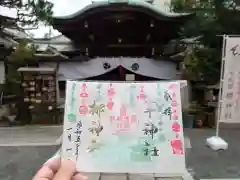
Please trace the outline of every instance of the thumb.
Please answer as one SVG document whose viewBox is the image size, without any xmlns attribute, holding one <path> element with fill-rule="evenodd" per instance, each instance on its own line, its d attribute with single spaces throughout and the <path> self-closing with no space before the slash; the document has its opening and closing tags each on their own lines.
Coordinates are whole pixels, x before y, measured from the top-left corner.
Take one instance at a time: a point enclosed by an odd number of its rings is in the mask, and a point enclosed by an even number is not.
<svg viewBox="0 0 240 180">
<path fill-rule="evenodd" d="M 76 172 L 76 165 L 73 161 L 69 160 L 62 160 L 60 169 L 58 171 L 55 175 L 53 179 L 54 180 L 71 180 L 73 176 Z"/>
</svg>

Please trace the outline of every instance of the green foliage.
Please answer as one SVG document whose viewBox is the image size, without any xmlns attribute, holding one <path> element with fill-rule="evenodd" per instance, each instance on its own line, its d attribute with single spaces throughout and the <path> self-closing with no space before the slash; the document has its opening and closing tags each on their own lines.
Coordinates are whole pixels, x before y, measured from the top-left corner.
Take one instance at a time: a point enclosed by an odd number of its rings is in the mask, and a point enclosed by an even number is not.
<svg viewBox="0 0 240 180">
<path fill-rule="evenodd" d="M 36 52 L 36 47 L 27 45 L 27 41 L 23 41 L 19 43 L 19 44 L 16 48 L 7 58 L 7 62 L 5 62 L 7 66 L 8 70 L 8 72 L 6 76 L 5 90 L 9 93 L 17 94 L 19 92 L 20 84 L 21 77 L 19 72 L 17 70 L 21 67 L 32 65 L 34 65 L 36 62 L 34 55 Z"/>
<path fill-rule="evenodd" d="M 8 62 L 19 66 L 24 65 L 28 62 L 34 58 L 34 54 L 36 53 L 36 47 L 32 45 L 28 45 L 28 41 L 21 41 L 16 48 L 7 58 Z"/>
<path fill-rule="evenodd" d="M 37 0 L 39 1 L 33 0 L 28 0 L 28 6 L 29 6 L 31 10 L 31 14 L 34 14 L 35 15 L 37 19 L 35 20 L 40 20 L 44 22 L 50 23 L 51 25 L 52 20 L 53 10 L 52 12 L 53 4 L 51 2 L 44 0 L 46 1 L 42 0 Z"/>
<path fill-rule="evenodd" d="M 1 0 L 0 2 L 0 6 L 11 8 L 13 8 L 17 10 L 17 14 L 16 23 L 19 25 L 24 26 L 26 25 L 37 26 L 39 22 L 40 21 L 46 24 L 51 24 L 52 19 L 53 11 L 52 12 L 53 5 L 52 3 L 46 0 Z M 6 27 L 7 25 L 4 21 L 0 21 L 0 27 Z"/>
<path fill-rule="evenodd" d="M 192 54 L 187 55 L 184 60 L 185 72 L 191 80 L 200 81 L 204 81 L 209 84 L 213 84 L 219 81 L 220 68 L 221 60 L 221 55 L 222 37 L 218 35 L 229 34 L 240 34 L 240 26 L 238 22 L 240 21 L 240 12 L 235 9 L 237 9 L 237 5 L 235 1 L 223 0 L 198 0 L 200 1 L 192 0 L 172 0 L 171 9 L 175 12 L 196 12 L 196 17 L 187 23 L 184 27 L 180 33 L 180 38 L 192 37 L 196 37 L 200 36 L 200 41 L 193 49 Z"/>
<path fill-rule="evenodd" d="M 220 66 L 221 60 L 220 62 L 219 52 L 215 50 L 217 49 L 207 47 L 203 48 L 204 47 L 200 48 L 197 47 L 192 50 L 192 53 L 186 55 L 183 62 L 184 64 L 183 73 L 192 80 L 197 81 L 206 81 L 206 82 L 211 84 L 215 82 L 218 82 L 220 74 Z"/>
</svg>

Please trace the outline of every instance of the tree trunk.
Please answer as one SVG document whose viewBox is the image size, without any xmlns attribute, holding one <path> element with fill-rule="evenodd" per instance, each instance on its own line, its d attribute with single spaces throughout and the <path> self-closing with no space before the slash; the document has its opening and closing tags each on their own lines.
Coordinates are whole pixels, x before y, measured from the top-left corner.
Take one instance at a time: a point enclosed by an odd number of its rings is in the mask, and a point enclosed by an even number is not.
<svg viewBox="0 0 240 180">
<path fill-rule="evenodd" d="M 17 109 L 17 113 L 16 120 L 21 121 L 22 124 L 30 124 L 32 120 L 32 118 L 30 110 L 28 109 L 28 105 L 24 102 L 22 97 L 20 95 L 18 98 L 18 101 L 16 105 Z"/>
</svg>

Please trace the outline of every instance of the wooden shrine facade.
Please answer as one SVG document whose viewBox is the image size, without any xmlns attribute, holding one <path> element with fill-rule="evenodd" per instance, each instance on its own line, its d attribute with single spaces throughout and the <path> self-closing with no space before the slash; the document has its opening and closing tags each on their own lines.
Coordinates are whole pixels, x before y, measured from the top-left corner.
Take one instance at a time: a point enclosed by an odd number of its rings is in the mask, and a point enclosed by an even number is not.
<svg viewBox="0 0 240 180">
<path fill-rule="evenodd" d="M 178 32 L 185 22 L 193 16 L 193 14 L 175 14 L 163 12 L 155 6 L 147 2 L 139 0 L 132 0 L 121 2 L 118 1 L 114 2 L 107 1 L 99 2 L 95 2 L 78 11 L 77 13 L 64 17 L 54 18 L 53 23 L 53 27 L 59 31 L 65 36 L 71 40 L 74 46 L 81 51 L 81 54 L 93 57 L 100 56 L 100 57 L 123 56 L 139 57 L 146 56 L 144 57 L 160 56 L 164 55 L 164 47 L 169 41 L 178 37 Z"/>
</svg>

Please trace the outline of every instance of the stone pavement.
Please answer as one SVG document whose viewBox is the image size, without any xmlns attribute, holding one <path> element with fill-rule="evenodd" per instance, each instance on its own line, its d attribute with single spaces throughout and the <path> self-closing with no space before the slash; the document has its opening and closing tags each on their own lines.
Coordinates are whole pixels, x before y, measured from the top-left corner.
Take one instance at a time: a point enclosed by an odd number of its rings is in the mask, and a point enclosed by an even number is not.
<svg viewBox="0 0 240 180">
<path fill-rule="evenodd" d="M 239 138 L 240 133 L 240 129 L 221 129 L 220 132 L 221 137 L 225 139 L 229 144 L 229 150 L 223 151 L 215 152 L 205 146 L 205 141 L 207 137 L 214 135 L 215 130 L 209 129 L 208 130 L 202 129 L 185 129 L 185 135 L 190 138 L 192 148 L 187 150 L 187 155 L 186 160 L 188 169 L 195 179 L 202 179 L 223 178 L 226 180 L 230 180 L 227 178 L 240 178 L 240 154 L 239 156 L 240 149 Z M 9 147 L 0 147 L 0 180 L 30 180 L 40 166 L 59 149 L 60 145 L 53 145 L 51 146 L 25 146 L 17 147 L 13 146 Z M 135 175 L 128 177 L 131 180 L 142 179 L 146 180 L 153 179 L 153 176 L 141 175 Z M 118 175 L 119 178 L 116 179 L 116 176 L 108 175 L 103 175 L 102 180 L 111 180 L 109 179 L 119 180 L 120 177 L 124 180 L 128 178 L 122 174 L 123 175 Z M 95 180 L 98 176 L 92 177 L 91 175 L 90 180 Z M 56 135 L 52 140 L 57 138 L 58 135 Z M 174 168 L 173 166 L 168 168 Z M 61 129 L 60 132 L 61 135 Z"/>
<path fill-rule="evenodd" d="M 44 146 L 55 145 L 59 145 L 61 144 L 62 132 L 63 127 L 61 126 L 43 126 L 35 125 L 37 126 L 32 126 L 14 127 L 8 128 L 10 127 L 0 127 L 0 147 L 3 146 L 9 147 L 10 146 Z M 191 144 L 189 138 L 185 136 L 185 147 L 187 148 L 191 148 Z"/>
<path fill-rule="evenodd" d="M 192 148 L 190 150 L 187 154 L 186 161 L 189 168 L 193 169 L 194 173 L 193 173 L 195 178 L 198 179 L 221 178 L 225 179 L 232 178 L 240 178 L 240 145 L 239 141 L 240 133 L 240 128 L 220 128 L 220 137 L 221 137 L 228 142 L 229 146 L 228 150 L 224 151 L 214 151 L 206 146 L 205 143 L 206 138 L 210 137 L 215 135 L 215 130 L 211 129 L 191 129 L 185 130 L 185 135 L 190 137 L 191 143 Z"/>
<path fill-rule="evenodd" d="M 13 146 L 40 146 L 59 145 L 60 143 L 60 139 L 62 132 L 62 126 L 41 126 L 35 125 L 37 126 L 32 126 L 14 127 L 8 128 L 10 127 L 0 127 L 0 147 L 3 146 L 8 146 L 6 147 Z"/>
<path fill-rule="evenodd" d="M 24 146 L 20 147 L 0 147 L 0 180 L 31 180 L 34 175 L 36 172 L 49 157 L 56 152 L 59 147 L 60 146 L 31 146 L 29 147 Z"/>
</svg>

